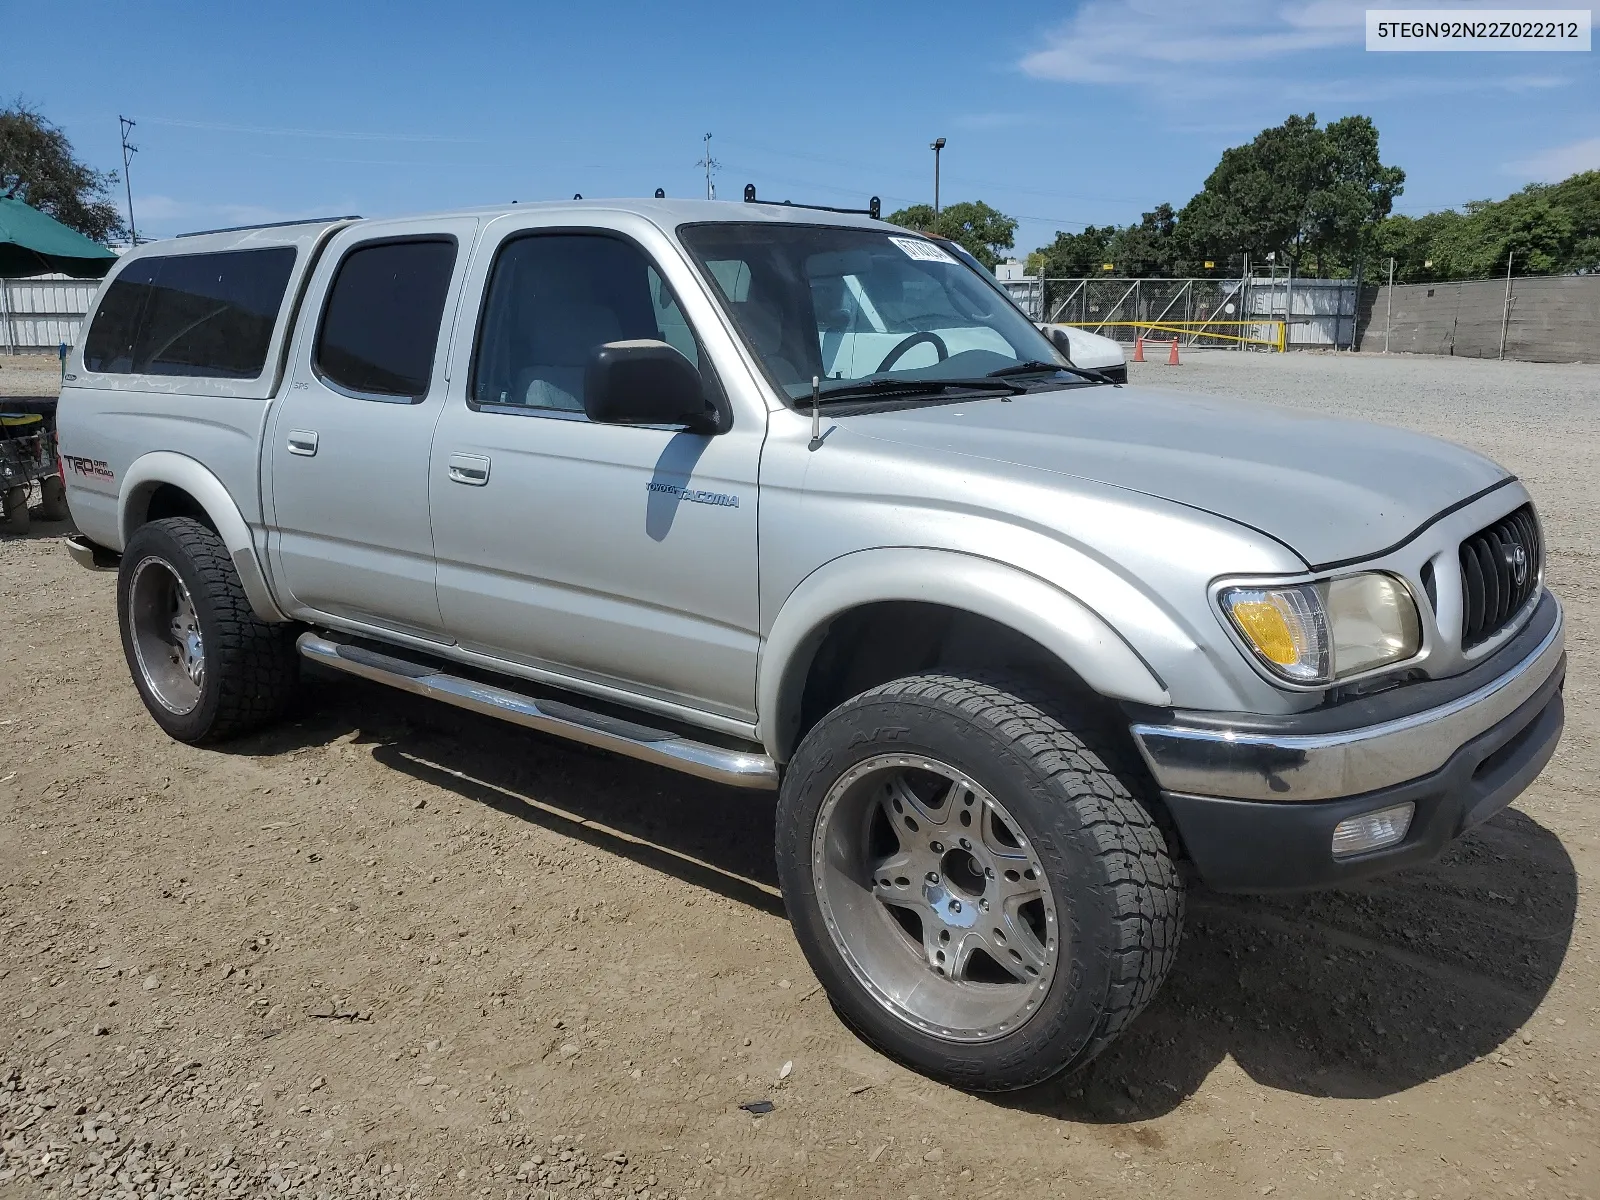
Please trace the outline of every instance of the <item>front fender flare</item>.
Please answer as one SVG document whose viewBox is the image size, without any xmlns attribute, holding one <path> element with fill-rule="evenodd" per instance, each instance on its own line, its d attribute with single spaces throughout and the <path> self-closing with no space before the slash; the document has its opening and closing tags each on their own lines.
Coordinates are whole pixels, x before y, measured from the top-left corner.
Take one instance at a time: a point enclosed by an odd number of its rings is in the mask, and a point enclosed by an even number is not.
<svg viewBox="0 0 1600 1200">
<path fill-rule="evenodd" d="M 889 548 L 854 552 L 828 562 L 808 575 L 786 599 L 763 643 L 757 678 L 758 737 L 775 760 L 786 761 L 798 728 L 806 672 L 833 619 L 853 609 L 884 601 L 916 601 L 966 611 L 995 621 L 1033 640 L 1054 655 L 1101 696 L 1164 707 L 1172 703 L 1166 686 L 1136 652 L 1104 619 L 1073 596 L 1040 578 L 999 562 L 960 552 L 917 548 Z"/>
<path fill-rule="evenodd" d="M 248 525 L 225 486 L 210 470 L 196 460 L 171 451 L 154 451 L 137 458 L 124 473 L 118 501 L 118 530 L 124 548 L 136 528 L 144 522 L 150 498 L 158 487 L 167 483 L 188 493 L 203 508 L 227 548 L 251 608 L 260 619 L 274 624 L 289 620 L 274 601 Z"/>
</svg>

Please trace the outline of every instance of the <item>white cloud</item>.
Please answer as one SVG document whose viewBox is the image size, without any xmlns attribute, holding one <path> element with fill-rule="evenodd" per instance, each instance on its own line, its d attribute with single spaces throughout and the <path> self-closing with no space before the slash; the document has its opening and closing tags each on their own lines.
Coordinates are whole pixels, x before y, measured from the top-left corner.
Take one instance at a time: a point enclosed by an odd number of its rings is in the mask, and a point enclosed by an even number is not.
<svg viewBox="0 0 1600 1200">
<path fill-rule="evenodd" d="M 1363 52 L 1366 11 L 1374 0 L 1129 0 L 1083 0 L 1069 18 L 1044 34 L 1042 47 L 1023 56 L 1019 67 L 1033 77 L 1064 82 L 1112 84 L 1156 83 L 1164 87 L 1168 100 L 1180 92 L 1188 98 L 1275 87 L 1282 96 L 1315 100 L 1315 79 L 1302 69 L 1291 79 L 1269 80 L 1233 68 L 1264 64 L 1312 52 L 1324 52 L 1314 63 L 1326 69 L 1329 51 Z M 1460 90 L 1465 86 L 1490 86 L 1512 91 L 1558 87 L 1569 81 L 1557 75 L 1526 75 L 1489 79 L 1465 72 L 1462 81 L 1435 82 L 1424 76 L 1397 78 L 1389 86 L 1397 94 Z M 1329 89 L 1339 100 L 1356 90 L 1331 81 Z M 1525 8 L 1532 0 L 1496 0 L 1508 8 Z M 1373 93 L 1374 83 L 1359 84 L 1362 93 Z"/>
<path fill-rule="evenodd" d="M 1600 169 L 1600 136 L 1541 151 L 1528 159 L 1506 164 L 1502 169 L 1507 173 L 1541 182 L 1557 182 L 1579 172 Z"/>
<path fill-rule="evenodd" d="M 1309 3 L 1285 4 L 1275 0 L 1231 0 L 1226 5 L 1204 0 L 1086 0 L 1069 19 L 1046 35 L 1044 47 L 1023 57 L 1021 69 L 1035 77 L 1068 82 L 1107 83 L 1170 81 L 1174 71 L 1272 60 L 1295 53 L 1358 45 L 1363 41 L 1365 0 L 1313 0 Z"/>
</svg>

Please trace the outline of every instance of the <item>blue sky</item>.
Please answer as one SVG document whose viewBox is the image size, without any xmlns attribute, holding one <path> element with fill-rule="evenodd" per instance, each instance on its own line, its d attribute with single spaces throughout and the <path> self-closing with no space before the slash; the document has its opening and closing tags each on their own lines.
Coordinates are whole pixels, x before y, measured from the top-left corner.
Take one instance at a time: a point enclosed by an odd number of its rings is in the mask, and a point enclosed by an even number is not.
<svg viewBox="0 0 1600 1200">
<path fill-rule="evenodd" d="M 1084 224 L 1126 223 L 1164 199 L 1180 206 L 1202 183 L 1221 151 L 1293 112 L 1374 117 L 1386 159 L 1409 173 L 1400 211 L 1418 213 L 1600 166 L 1600 65 L 1591 54 L 1370 54 L 1363 50 L 1363 5 L 1342 0 L 1087 0 L 1079 4 L 711 3 L 457 1 L 453 3 L 85 4 L 70 0 L 7 0 L 0 23 L 0 88 L 38 104 L 97 166 L 120 167 L 117 114 L 138 119 L 132 184 L 140 234 L 165 235 L 208 226 L 347 212 L 375 215 L 572 195 L 704 195 L 700 135 L 711 131 L 720 197 L 735 198 L 753 181 L 762 196 L 848 204 L 879 193 L 889 208 L 932 199 L 932 137 L 945 136 L 943 200 L 982 199 L 1021 219 L 1019 253 Z"/>
</svg>

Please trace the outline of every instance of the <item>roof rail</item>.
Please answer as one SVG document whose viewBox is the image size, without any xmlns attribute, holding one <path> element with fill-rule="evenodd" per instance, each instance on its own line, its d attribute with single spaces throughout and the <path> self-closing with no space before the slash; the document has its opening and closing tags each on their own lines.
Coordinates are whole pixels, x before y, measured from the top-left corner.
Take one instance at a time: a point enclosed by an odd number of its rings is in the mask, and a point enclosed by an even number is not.
<svg viewBox="0 0 1600 1200">
<path fill-rule="evenodd" d="M 875 196 L 870 198 L 869 207 L 865 209 L 846 208 L 813 204 L 797 203 L 789 200 L 777 201 L 758 201 L 755 186 L 748 183 L 744 189 L 743 200 L 748 203 L 767 203 L 806 209 L 856 215 L 866 215 L 874 219 L 880 219 L 881 207 L 880 197 Z"/>
<path fill-rule="evenodd" d="M 361 219 L 358 214 L 349 214 L 340 216 L 297 219 L 186 232 L 175 236 L 180 238 L 263 229 L 276 228 L 310 224 L 321 224 L 336 221 Z"/>
</svg>

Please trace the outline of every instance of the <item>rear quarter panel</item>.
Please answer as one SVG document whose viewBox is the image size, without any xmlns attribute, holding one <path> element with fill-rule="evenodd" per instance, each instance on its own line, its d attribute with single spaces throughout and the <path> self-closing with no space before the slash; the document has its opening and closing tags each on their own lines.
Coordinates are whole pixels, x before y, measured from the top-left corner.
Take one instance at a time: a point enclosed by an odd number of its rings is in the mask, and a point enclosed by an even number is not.
<svg viewBox="0 0 1600 1200">
<path fill-rule="evenodd" d="M 145 481 L 141 494 L 129 492 L 124 483 L 131 463 L 151 451 L 168 451 L 196 460 L 224 484 L 259 547 L 263 521 L 260 470 L 260 447 L 268 409 L 282 377 L 285 348 L 309 271 L 328 236 L 341 222 L 203 235 L 149 244 L 123 257 L 102 284 L 83 326 L 85 333 L 69 354 L 57 418 L 68 504 L 77 527 L 93 541 L 120 551 L 133 525 L 160 481 Z M 84 366 L 84 346 L 109 288 L 131 263 L 153 256 L 256 249 L 292 245 L 298 252 L 279 310 L 261 375 L 251 380 L 182 376 L 158 376 L 93 372 Z"/>
</svg>

